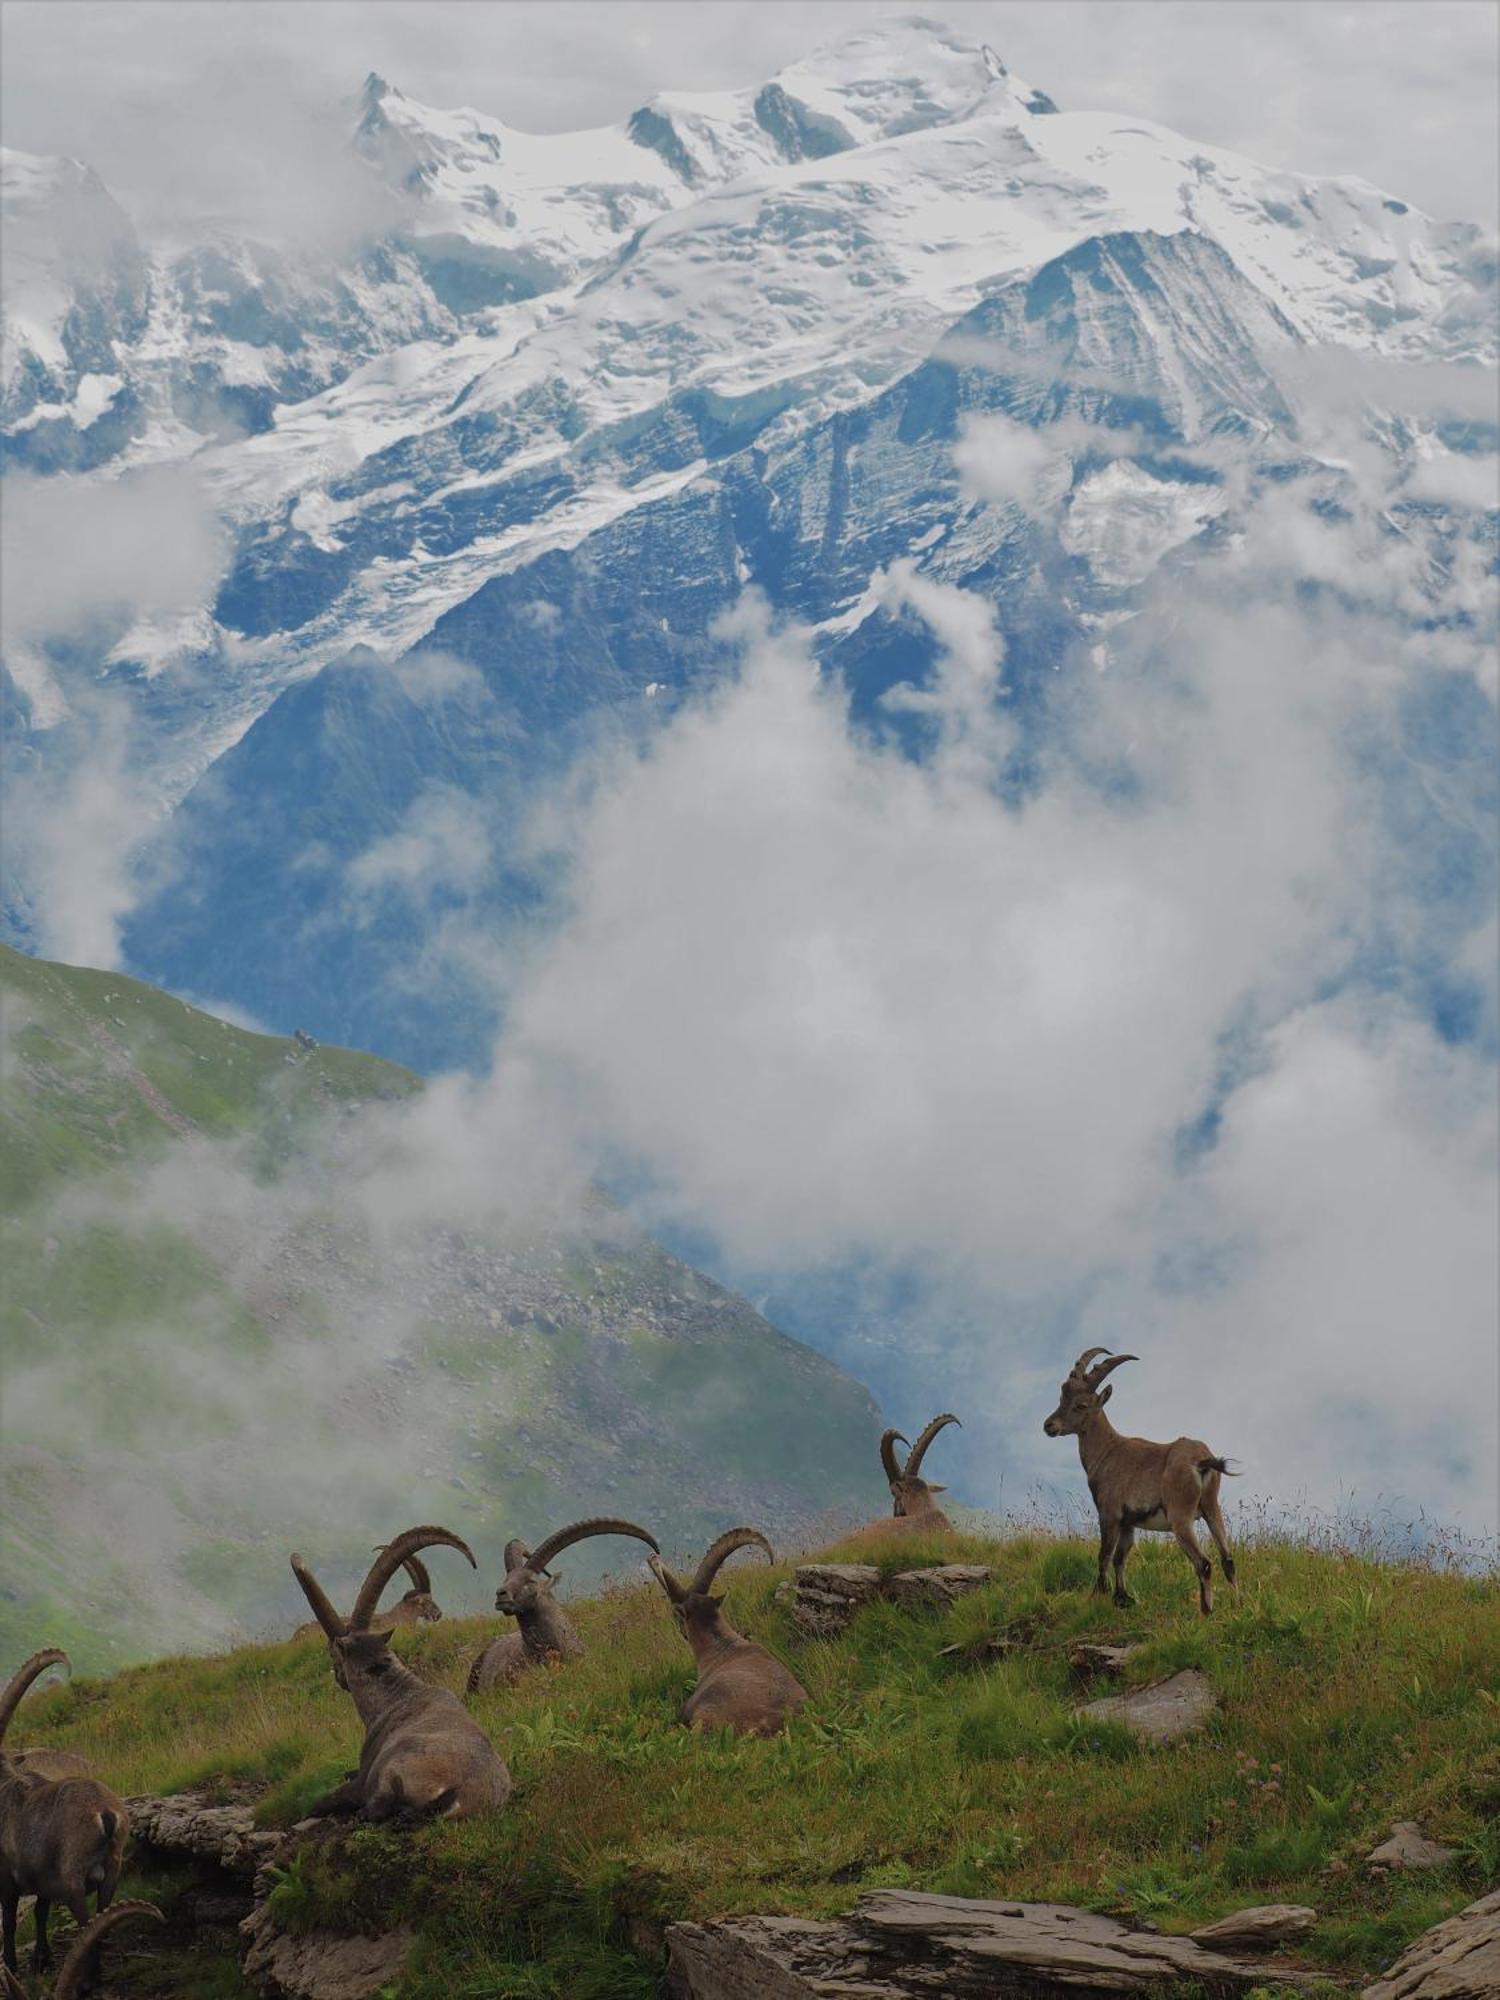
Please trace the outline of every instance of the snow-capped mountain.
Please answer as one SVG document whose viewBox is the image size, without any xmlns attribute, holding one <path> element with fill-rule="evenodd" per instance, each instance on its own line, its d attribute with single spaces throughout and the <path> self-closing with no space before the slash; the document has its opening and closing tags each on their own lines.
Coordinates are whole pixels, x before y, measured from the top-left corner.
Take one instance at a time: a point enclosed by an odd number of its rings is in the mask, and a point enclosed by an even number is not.
<svg viewBox="0 0 1500 2000">
<path fill-rule="evenodd" d="M 18 162 L 13 185 L 33 243 L 9 319 L 12 454 L 37 468 L 94 466 L 93 478 L 189 459 L 234 539 L 216 594 L 175 622 L 111 629 L 88 664 L 55 655 L 46 717 L 64 713 L 80 670 L 129 689 L 139 755 L 195 866 L 135 914 L 128 947 L 143 972 L 282 1018 L 294 987 L 310 1025 L 420 1061 L 431 1052 L 432 1015 L 371 1015 L 381 965 L 412 946 L 411 912 L 350 910 L 344 871 L 437 785 L 483 801 L 499 844 L 535 771 L 565 760 L 584 720 L 608 710 L 635 726 L 723 664 L 712 622 L 748 582 L 819 628 L 823 653 L 865 704 L 924 669 L 920 637 L 893 627 L 870 578 L 897 557 L 981 591 L 997 605 L 1014 677 L 1093 656 L 1158 568 L 1231 543 L 1248 494 L 1300 470 L 1307 506 L 1344 505 L 1360 473 L 1320 429 L 1307 369 L 1333 355 L 1367 367 L 1494 364 L 1493 250 L 1473 225 L 1439 222 L 1364 182 L 1274 171 L 1138 120 L 1058 108 L 978 43 L 918 17 L 863 30 L 753 89 L 657 96 L 616 128 L 531 136 L 474 110 L 433 111 L 372 76 L 356 104 L 351 142 L 389 204 L 381 234 L 336 265 L 229 240 L 149 257 L 111 203 L 107 282 L 64 250 L 75 184 L 102 216 L 108 195 L 72 164 Z M 1474 440 L 1388 416 L 1370 421 L 1390 486 Z M 985 422 L 1034 432 L 1035 482 L 983 466 Z M 1431 498 L 1400 532 L 1424 545 L 1468 531 Z M 295 972 L 267 944 L 300 923 L 310 944 Z M 445 679 L 410 665 L 435 648 L 454 666 Z M 467 1028 L 439 1052 L 473 1053 Z"/>
</svg>

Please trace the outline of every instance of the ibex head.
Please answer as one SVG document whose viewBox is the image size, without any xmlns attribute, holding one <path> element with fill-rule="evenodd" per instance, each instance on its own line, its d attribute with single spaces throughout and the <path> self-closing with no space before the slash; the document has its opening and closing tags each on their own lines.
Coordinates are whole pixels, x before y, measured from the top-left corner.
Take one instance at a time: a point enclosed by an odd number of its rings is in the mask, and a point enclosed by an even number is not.
<svg viewBox="0 0 1500 2000">
<path fill-rule="evenodd" d="M 401 1565 L 410 1579 L 412 1587 L 405 1592 L 399 1602 L 409 1613 L 412 1620 L 420 1622 L 434 1622 L 442 1619 L 443 1614 L 432 1593 L 431 1579 L 426 1567 L 417 1556 L 408 1556 Z M 378 1555 L 384 1552 L 384 1545 L 380 1545 L 373 1552 Z"/>
<path fill-rule="evenodd" d="M 925 1455 L 934 1440 L 947 1425 L 958 1425 L 960 1421 L 953 1413 L 943 1413 L 932 1420 L 921 1433 L 915 1445 L 911 1447 L 904 1465 L 900 1463 L 895 1448 L 897 1443 L 910 1444 L 903 1434 L 890 1428 L 883 1434 L 880 1447 L 882 1465 L 890 1485 L 894 1517 L 910 1517 L 932 1511 L 933 1496 L 947 1490 L 944 1485 L 930 1483 L 920 1477 L 920 1468 Z"/>
<path fill-rule="evenodd" d="M 671 1603 L 675 1619 L 684 1633 L 691 1635 L 693 1629 L 712 1627 L 718 1620 L 722 1596 L 712 1594 L 711 1584 L 728 1557 L 742 1547 L 754 1546 L 762 1549 L 771 1563 L 775 1561 L 774 1549 L 763 1533 L 750 1527 L 742 1526 L 727 1531 L 716 1539 L 704 1555 L 690 1583 L 685 1584 L 656 1556 L 649 1564 Z"/>
<path fill-rule="evenodd" d="M 659 1555 L 659 1546 L 654 1536 L 632 1522 L 613 1517 L 594 1517 L 575 1523 L 550 1535 L 533 1551 L 517 1538 L 507 1542 L 504 1552 L 505 1580 L 495 1594 L 496 1610 L 519 1619 L 539 1611 L 552 1597 L 556 1586 L 546 1567 L 561 1552 L 586 1538 L 599 1535 L 625 1535 L 641 1540 Z"/>
<path fill-rule="evenodd" d="M 336 1679 L 351 1694 L 360 1686 L 375 1686 L 397 1663 L 390 1651 L 392 1632 L 369 1630 L 381 1596 L 391 1578 L 417 1551 L 440 1544 L 458 1549 L 476 1569 L 477 1561 L 465 1541 L 444 1527 L 424 1526 L 407 1530 L 380 1550 L 358 1593 L 348 1621 L 342 1619 L 299 1554 L 291 1557 L 291 1567 L 328 1641 Z"/>
<path fill-rule="evenodd" d="M 1044 1431 L 1050 1438 L 1078 1434 L 1094 1415 L 1100 1412 L 1112 1393 L 1112 1388 L 1099 1386 L 1116 1367 L 1139 1357 L 1129 1354 L 1113 1354 L 1105 1347 L 1096 1346 L 1084 1351 L 1062 1385 L 1058 1407 L 1044 1422 Z M 1090 1369 L 1089 1364 L 1096 1356 L 1107 1356 Z"/>
</svg>

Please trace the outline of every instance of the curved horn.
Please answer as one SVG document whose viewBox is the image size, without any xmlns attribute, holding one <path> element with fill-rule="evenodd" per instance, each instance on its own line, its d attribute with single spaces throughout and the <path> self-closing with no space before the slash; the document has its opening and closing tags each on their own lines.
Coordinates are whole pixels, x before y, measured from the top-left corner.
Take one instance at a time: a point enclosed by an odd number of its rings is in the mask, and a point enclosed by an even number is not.
<svg viewBox="0 0 1500 2000">
<path fill-rule="evenodd" d="M 530 1551 L 524 1541 L 519 1538 L 513 1538 L 506 1543 L 503 1554 L 503 1569 L 508 1574 L 527 1565 Z"/>
<path fill-rule="evenodd" d="M 582 1540 L 596 1535 L 611 1534 L 629 1536 L 641 1540 L 659 1555 L 659 1545 L 654 1536 L 634 1523 L 616 1517 L 593 1517 L 575 1523 L 549 1536 L 526 1556 L 526 1566 L 534 1571 L 540 1571 L 563 1550 Z"/>
<path fill-rule="evenodd" d="M 936 1416 L 923 1430 L 908 1456 L 905 1475 L 910 1478 L 917 1476 L 925 1453 L 939 1433 L 949 1424 L 961 1427 L 960 1420 L 951 1412 Z"/>
<path fill-rule="evenodd" d="M 344 1635 L 348 1628 L 300 1555 L 294 1553 L 290 1558 L 290 1564 L 319 1624 L 328 1638 L 333 1639 Z"/>
<path fill-rule="evenodd" d="M 62 1963 L 53 1991 L 53 2000 L 74 2000 L 81 1991 L 81 1981 L 89 1960 L 107 1932 L 120 1921 L 147 1916 L 158 1922 L 165 1921 L 158 1906 L 143 1900 L 126 1900 L 115 1903 L 88 1922 L 79 1933 Z"/>
<path fill-rule="evenodd" d="M 408 1556 L 402 1565 L 408 1576 L 414 1590 L 431 1595 L 431 1583 L 430 1576 L 424 1564 L 415 1556 Z M 372 1552 L 377 1555 L 382 1553 L 386 1545 L 377 1545 Z"/>
<path fill-rule="evenodd" d="M 882 1435 L 880 1443 L 880 1456 L 883 1469 L 889 1482 L 893 1484 L 902 1477 L 902 1469 L 897 1462 L 894 1446 L 896 1441 L 909 1445 L 909 1441 L 902 1432 L 888 1428 Z"/>
<path fill-rule="evenodd" d="M 753 1545 L 764 1549 L 769 1562 L 775 1563 L 775 1555 L 771 1544 L 762 1532 L 753 1528 L 742 1526 L 730 1530 L 719 1536 L 707 1551 L 699 1565 L 690 1588 L 692 1595 L 707 1592 L 720 1567 L 729 1556 L 740 1548 Z"/>
<path fill-rule="evenodd" d="M 659 1556 L 655 1555 L 648 1559 L 648 1565 L 661 1584 L 672 1605 L 681 1605 L 689 1594 L 688 1589 L 662 1561 Z"/>
<path fill-rule="evenodd" d="M 437 1545 L 451 1546 L 464 1554 L 473 1568 L 479 1567 L 472 1551 L 462 1539 L 445 1527 L 428 1525 L 409 1529 L 385 1547 L 374 1563 L 361 1586 L 349 1619 L 349 1631 L 366 1631 L 377 1608 L 381 1596 L 391 1578 L 413 1553 Z"/>
<path fill-rule="evenodd" d="M 1095 1389 L 1116 1368 L 1124 1363 L 1138 1359 L 1134 1354 L 1114 1354 L 1087 1373 L 1085 1379 L 1089 1387 Z"/>
<path fill-rule="evenodd" d="M 50 1666 L 59 1664 L 71 1668 L 71 1664 L 66 1653 L 60 1649 L 50 1648 L 38 1652 L 31 1656 L 15 1671 L 0 1697 L 0 1744 L 4 1739 L 5 1733 L 17 1707 L 31 1685 Z"/>
<path fill-rule="evenodd" d="M 1086 1376 L 1088 1363 L 1096 1356 L 1109 1354 L 1110 1350 L 1103 1346 L 1094 1346 L 1084 1351 L 1075 1362 L 1070 1372 L 1073 1377 L 1082 1379 Z"/>
</svg>

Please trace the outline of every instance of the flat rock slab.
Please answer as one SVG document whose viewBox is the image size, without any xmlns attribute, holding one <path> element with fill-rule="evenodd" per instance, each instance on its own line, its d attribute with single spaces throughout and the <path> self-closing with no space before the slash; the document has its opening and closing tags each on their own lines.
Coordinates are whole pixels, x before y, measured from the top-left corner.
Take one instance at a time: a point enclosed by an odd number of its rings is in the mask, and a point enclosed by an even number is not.
<svg viewBox="0 0 1500 2000">
<path fill-rule="evenodd" d="M 1211 1950 L 1188 1939 L 1135 1931 L 1109 1917 L 1066 1906 L 968 1899 L 901 1891 L 878 1891 L 863 1897 L 851 1918 L 825 1923 L 767 1917 L 670 1926 L 668 1988 L 675 2000 L 1000 2000 L 1000 1996 L 1064 1994 L 1080 2000 L 1146 1993 L 1190 1979 L 1211 1997 L 1243 1993 L 1272 1979 L 1283 1986 L 1310 1986 L 1316 1976 L 1296 1967 Z"/>
<path fill-rule="evenodd" d="M 945 1609 L 960 1598 L 988 1584 L 992 1573 L 987 1565 L 945 1564 L 898 1573 L 889 1579 L 884 1592 L 891 1600 L 907 1608 Z"/>
<path fill-rule="evenodd" d="M 1500 1890 L 1496 1890 L 1435 1927 L 1416 1940 L 1378 1981 L 1365 1989 L 1361 2000 L 1494 2000 L 1500 1993 Z"/>
<path fill-rule="evenodd" d="M 256 1871 L 281 1845 L 283 1834 L 255 1828 L 250 1807 L 239 1805 L 212 1805 L 200 1795 L 188 1794 L 137 1797 L 127 1800 L 134 1838 L 153 1848 L 194 1857 L 234 1875 L 252 1878 Z"/>
<path fill-rule="evenodd" d="M 1366 1866 L 1376 1870 L 1403 1870 L 1442 1867 L 1457 1859 L 1457 1850 L 1432 1840 L 1424 1835 L 1419 1824 L 1413 1821 L 1400 1821 L 1392 1826 L 1390 1837 L 1367 1856 Z"/>
<path fill-rule="evenodd" d="M 1170 1677 L 1120 1695 L 1104 1697 L 1081 1706 L 1079 1714 L 1122 1723 L 1148 1742 L 1163 1744 L 1173 1742 L 1200 1728 L 1218 1709 L 1218 1699 L 1209 1680 L 1198 1670 L 1189 1668 Z"/>
<path fill-rule="evenodd" d="M 881 1594 L 880 1570 L 870 1565 L 835 1563 L 803 1564 L 796 1570 L 791 1593 L 792 1615 L 799 1628 L 811 1637 L 832 1637 L 843 1633 L 858 1609 Z"/>
<path fill-rule="evenodd" d="M 1295 1943 L 1306 1936 L 1317 1923 L 1318 1912 L 1308 1906 L 1274 1904 L 1241 1909 L 1190 1933 L 1193 1941 L 1214 1949 L 1243 1950 L 1264 1950 Z"/>
</svg>

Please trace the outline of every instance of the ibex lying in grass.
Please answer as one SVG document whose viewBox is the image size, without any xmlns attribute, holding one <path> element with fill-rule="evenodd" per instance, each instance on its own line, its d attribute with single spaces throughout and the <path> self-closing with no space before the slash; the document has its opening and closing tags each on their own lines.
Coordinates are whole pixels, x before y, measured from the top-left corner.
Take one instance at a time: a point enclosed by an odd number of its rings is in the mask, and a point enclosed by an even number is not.
<svg viewBox="0 0 1500 2000">
<path fill-rule="evenodd" d="M 723 1619 L 721 1598 L 710 1595 L 710 1585 L 726 1558 L 741 1547 L 758 1546 L 774 1561 L 774 1551 L 765 1536 L 753 1528 L 739 1527 L 722 1534 L 707 1550 L 690 1584 L 685 1585 L 655 1556 L 650 1565 L 667 1594 L 678 1623 L 694 1653 L 698 1671 L 698 1682 L 681 1709 L 681 1719 L 691 1726 L 706 1729 L 729 1727 L 740 1733 L 767 1736 L 777 1733 L 807 1700 L 806 1692 L 786 1667 L 763 1647 L 743 1636 Z"/>
<path fill-rule="evenodd" d="M 1099 1515 L 1100 1543 L 1095 1593 L 1106 1593 L 1106 1569 L 1113 1563 L 1115 1604 L 1125 1606 L 1133 1602 L 1124 1585 L 1124 1568 L 1138 1529 L 1174 1533 L 1199 1581 L 1200 1613 L 1212 1612 L 1211 1564 L 1197 1541 L 1194 1522 L 1203 1518 L 1220 1552 L 1226 1581 L 1233 1587 L 1236 1572 L 1218 1502 L 1220 1479 L 1230 1468 L 1200 1440 L 1182 1437 L 1167 1445 L 1118 1434 L 1103 1411 L 1113 1389 L 1099 1386 L 1115 1368 L 1138 1357 L 1095 1346 L 1082 1353 L 1063 1385 L 1058 1408 L 1043 1422 L 1047 1436 L 1077 1435 L 1081 1462 Z M 1109 1357 L 1090 1369 L 1089 1363 L 1100 1354 Z"/>
<path fill-rule="evenodd" d="M 519 1629 L 490 1641 L 473 1661 L 466 1686 L 471 1693 L 514 1682 L 526 1669 L 545 1664 L 550 1658 L 569 1663 L 583 1656 L 583 1643 L 568 1615 L 555 1598 L 553 1581 L 546 1572 L 546 1565 L 567 1548 L 588 1537 L 607 1534 L 634 1536 L 659 1554 L 659 1545 L 651 1534 L 631 1522 L 611 1517 L 596 1517 L 576 1523 L 551 1535 L 533 1551 L 517 1538 L 507 1543 L 504 1553 L 505 1579 L 495 1598 L 496 1610 L 516 1618 Z"/>
<path fill-rule="evenodd" d="M 76 2000 L 85 1990 L 85 1979 L 91 1975 L 97 1979 L 98 1960 L 103 1937 L 120 1922 L 147 1915 L 159 1922 L 163 1920 L 161 1911 L 153 1904 L 139 1900 L 128 1900 L 115 1904 L 90 1920 L 77 1937 L 64 1958 L 52 1990 L 51 2000 Z M 0 1967 L 0 2000 L 26 2000 L 25 1992 L 18 1979 L 7 1969 Z"/>
<path fill-rule="evenodd" d="M 417 1557 L 408 1557 L 401 1566 L 411 1580 L 412 1586 L 394 1606 L 372 1618 L 370 1628 L 373 1632 L 391 1632 L 425 1622 L 440 1621 L 443 1615 L 432 1594 L 430 1576 L 424 1564 Z M 292 1638 L 300 1641 L 320 1634 L 321 1629 L 316 1621 L 310 1621 L 296 1627 Z"/>
<path fill-rule="evenodd" d="M 90 1776 L 93 1770 L 87 1759 L 63 1749 L 38 1748 L 3 1751 L 4 1758 L 14 1772 L 51 1779 Z M 0 1696 L 0 1746 L 4 1743 L 6 1732 L 20 1701 L 40 1674 L 52 1665 L 71 1666 L 67 1654 L 60 1649 L 49 1648 L 32 1655 L 16 1671 Z"/>
<path fill-rule="evenodd" d="M 866 1525 L 844 1539 L 862 1542 L 884 1540 L 909 1534 L 951 1532 L 952 1524 L 933 1497 L 947 1488 L 932 1484 L 920 1477 L 920 1466 L 932 1442 L 947 1425 L 960 1423 L 953 1413 L 944 1413 L 934 1418 L 922 1431 L 903 1465 L 899 1461 L 894 1446 L 909 1443 L 903 1434 L 890 1428 L 883 1433 L 880 1445 L 881 1462 L 889 1484 L 893 1503 L 892 1515 Z"/>
<path fill-rule="evenodd" d="M 451 1691 L 423 1682 L 391 1653 L 391 1632 L 373 1630 L 374 1610 L 391 1575 L 416 1551 L 438 1545 L 454 1546 L 478 1567 L 468 1545 L 446 1528 L 427 1526 L 407 1530 L 381 1552 L 364 1581 L 347 1622 L 341 1619 L 300 1556 L 292 1555 L 291 1565 L 328 1641 L 336 1678 L 353 1700 L 366 1731 L 359 1767 L 345 1782 L 308 1809 L 311 1815 L 357 1814 L 371 1820 L 469 1816 L 502 1807 L 512 1788 L 509 1772 L 487 1738 Z"/>
</svg>

